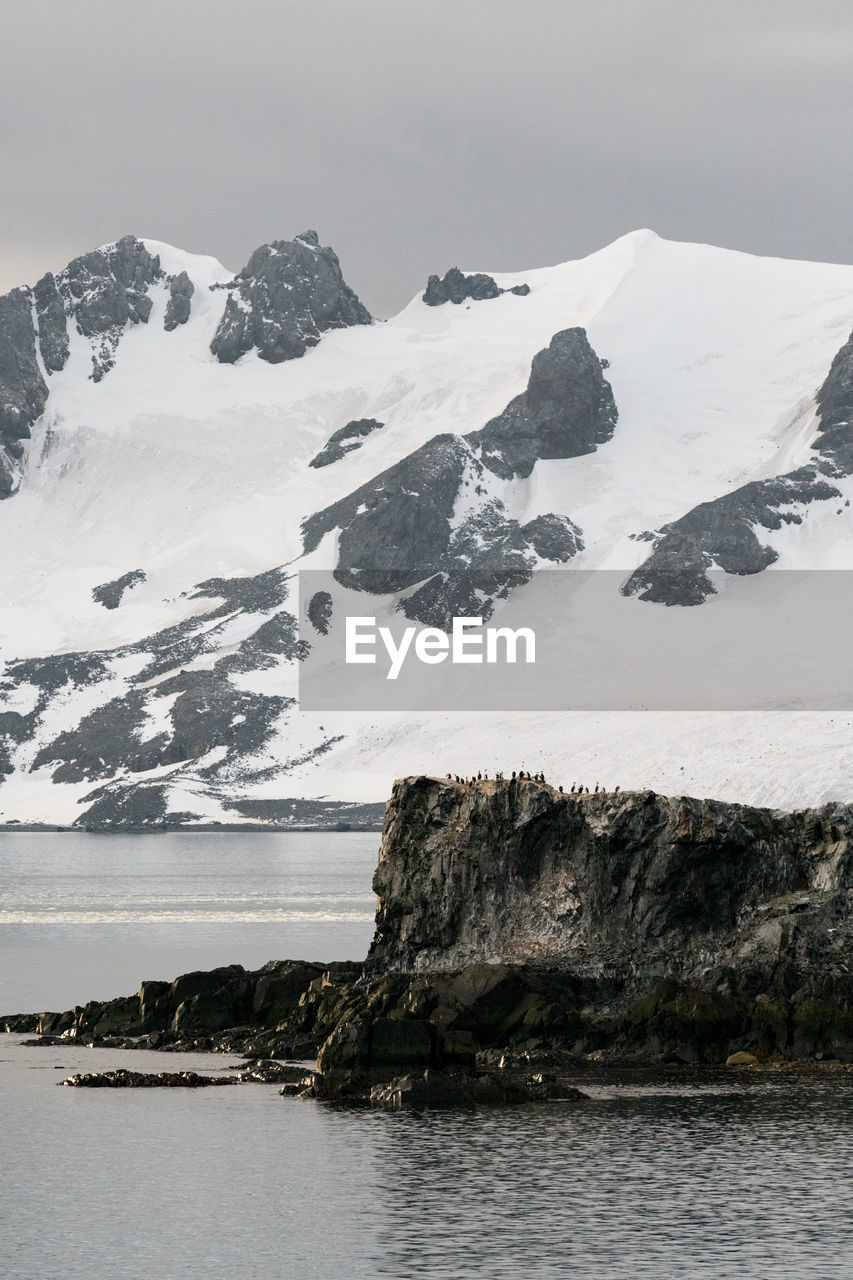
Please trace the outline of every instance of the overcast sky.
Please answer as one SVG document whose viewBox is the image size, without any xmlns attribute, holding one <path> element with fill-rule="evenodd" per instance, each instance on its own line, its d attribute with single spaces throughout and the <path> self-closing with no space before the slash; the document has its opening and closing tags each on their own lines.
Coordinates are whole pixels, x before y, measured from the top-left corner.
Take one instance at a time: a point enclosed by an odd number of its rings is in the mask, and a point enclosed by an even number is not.
<svg viewBox="0 0 853 1280">
<path fill-rule="evenodd" d="M 236 271 L 259 243 L 314 228 L 340 255 L 345 276 L 375 315 L 388 316 L 405 304 L 432 272 L 450 267 L 515 271 L 585 255 L 629 230 L 647 225 L 668 238 L 704 241 L 758 253 L 853 263 L 849 140 L 853 137 L 853 18 L 846 0 L 470 0 L 0 0 L 0 178 L 0 289 L 30 282 L 82 251 L 131 231 L 215 256 Z"/>
</svg>

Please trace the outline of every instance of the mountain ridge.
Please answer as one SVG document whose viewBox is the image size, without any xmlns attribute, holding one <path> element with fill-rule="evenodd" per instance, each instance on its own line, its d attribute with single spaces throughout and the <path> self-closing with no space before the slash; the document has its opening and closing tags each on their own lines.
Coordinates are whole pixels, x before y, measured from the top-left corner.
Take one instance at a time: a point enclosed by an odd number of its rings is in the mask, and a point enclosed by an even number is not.
<svg viewBox="0 0 853 1280">
<path fill-rule="evenodd" d="M 31 439 L 17 434 L 6 467 L 17 488 L 0 506 L 0 771 L 0 820 L 86 821 L 93 810 L 194 814 L 192 821 L 231 821 L 239 804 L 292 797 L 378 800 L 401 767 L 393 752 L 412 752 L 411 771 L 477 770 L 485 740 L 497 757 L 511 743 L 528 766 L 600 772 L 669 790 L 691 789 L 754 802 L 783 803 L 802 782 L 802 742 L 812 804 L 842 795 L 848 778 L 849 718 L 832 716 L 652 719 L 494 715 L 488 723 L 456 717 L 308 715 L 296 704 L 299 636 L 294 574 L 306 568 L 338 568 L 361 498 L 344 519 L 353 494 L 388 504 L 386 473 L 397 468 L 404 490 L 433 501 L 435 480 L 414 461 L 438 439 L 458 441 L 459 463 L 436 529 L 456 568 L 471 572 L 527 573 L 544 564 L 648 574 L 675 524 L 700 521 L 691 547 L 697 573 L 720 562 L 699 509 L 717 502 L 726 537 L 736 524 L 768 551 L 730 567 L 851 567 L 853 556 L 844 392 L 852 367 L 853 267 L 770 259 L 671 241 L 640 230 L 583 259 L 521 273 L 459 272 L 447 301 L 429 305 L 422 289 L 396 317 L 374 324 L 343 279 L 335 254 L 310 233 L 266 246 L 252 271 L 232 274 L 214 260 L 131 236 L 75 261 L 103 262 L 122 246 L 114 280 L 82 286 L 81 267 L 40 290 L 44 328 L 32 328 L 33 362 L 48 394 L 29 403 Z M 567 404 L 588 375 L 612 389 L 612 422 L 586 452 L 554 445 L 553 409 L 547 406 L 541 433 L 525 436 L 517 413 L 544 353 L 568 332 L 592 355 L 564 363 L 558 402 Z M 811 467 L 811 490 L 783 493 L 768 528 L 751 508 L 735 515 L 731 496 L 748 485 L 766 486 Z M 399 525 L 376 508 L 357 563 L 376 568 L 399 539 Z M 465 600 L 426 583 L 411 616 L 438 621 Z M 480 445 L 494 422 L 505 422 L 504 463 L 492 469 Z M 415 537 L 403 568 L 447 572 L 445 552 L 425 563 L 426 541 Z M 25 328 L 38 304 L 21 290 L 9 305 Z M 212 349 L 230 310 L 226 364 Z M 260 586 L 277 575 L 291 585 L 273 601 Z M 311 520 L 322 531 L 306 554 L 300 529 Z M 120 737 L 98 764 L 106 723 Z M 57 298 L 63 302 L 69 353 L 61 348 Z M 819 397 L 835 361 L 836 392 Z M 682 547 L 672 561 L 683 570 L 694 564 Z M 323 256 L 323 281 L 310 275 L 317 253 Z M 0 299 L 0 381 L 5 368 L 2 320 Z M 240 716 L 258 726 L 250 746 Z M 327 465 L 310 466 L 334 440 Z M 420 530 L 417 504 L 405 518 Z"/>
</svg>

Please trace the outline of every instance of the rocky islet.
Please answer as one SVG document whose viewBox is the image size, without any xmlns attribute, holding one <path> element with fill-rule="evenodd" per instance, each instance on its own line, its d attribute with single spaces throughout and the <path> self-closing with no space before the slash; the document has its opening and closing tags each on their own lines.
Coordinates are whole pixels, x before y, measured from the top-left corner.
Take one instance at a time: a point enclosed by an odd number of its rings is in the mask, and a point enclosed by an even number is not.
<svg viewBox="0 0 853 1280">
<path fill-rule="evenodd" d="M 0 1020 L 7 1031 L 38 1032 L 47 1042 L 240 1053 L 256 1061 L 317 1058 L 316 1074 L 299 1067 L 282 1085 L 284 1093 L 389 1106 L 570 1099 L 579 1068 L 600 1062 L 733 1066 L 853 1063 L 853 978 L 846 965 L 853 933 L 853 810 L 844 804 L 790 813 L 646 792 L 564 792 L 539 779 L 502 778 L 461 782 L 416 776 L 394 784 L 374 884 L 379 898 L 374 939 L 366 961 L 326 965 L 282 960 L 248 972 L 238 965 L 143 985 L 135 995 L 54 1014 L 18 1015 Z"/>
</svg>

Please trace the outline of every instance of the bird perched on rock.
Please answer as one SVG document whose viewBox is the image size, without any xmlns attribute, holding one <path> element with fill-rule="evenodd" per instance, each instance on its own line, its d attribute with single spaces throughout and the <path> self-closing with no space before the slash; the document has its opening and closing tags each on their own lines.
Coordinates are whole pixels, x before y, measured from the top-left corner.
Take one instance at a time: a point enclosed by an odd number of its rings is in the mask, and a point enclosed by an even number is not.
<svg viewBox="0 0 853 1280">
<path fill-rule="evenodd" d="M 563 786 L 561 783 L 559 786 L 559 793 L 562 794 L 563 794 Z"/>
</svg>

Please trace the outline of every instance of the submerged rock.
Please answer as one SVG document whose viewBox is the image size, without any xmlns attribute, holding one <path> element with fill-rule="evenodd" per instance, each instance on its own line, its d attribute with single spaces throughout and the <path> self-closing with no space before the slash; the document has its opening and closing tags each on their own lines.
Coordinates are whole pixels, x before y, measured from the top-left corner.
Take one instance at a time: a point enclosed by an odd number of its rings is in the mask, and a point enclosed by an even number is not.
<svg viewBox="0 0 853 1280">
<path fill-rule="evenodd" d="M 393 1109 L 424 1106 L 433 1107 L 450 1107 L 464 1105 L 501 1105 L 540 1101 L 579 1101 L 588 1097 L 578 1089 L 536 1076 L 520 1080 L 499 1072 L 475 1074 L 443 1072 L 428 1069 L 421 1075 L 408 1075 L 394 1078 L 386 1083 L 373 1085 L 368 1098 L 372 1105 Z"/>
<path fill-rule="evenodd" d="M 179 1087 L 194 1088 L 216 1086 L 240 1084 L 238 1077 L 201 1075 L 191 1071 L 149 1073 L 129 1071 L 123 1068 L 105 1072 L 77 1074 L 57 1082 L 60 1086 L 95 1088 L 166 1088 Z"/>
</svg>

